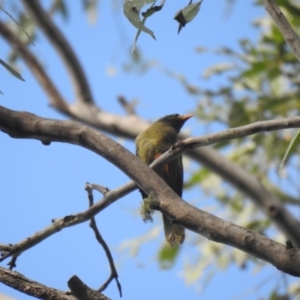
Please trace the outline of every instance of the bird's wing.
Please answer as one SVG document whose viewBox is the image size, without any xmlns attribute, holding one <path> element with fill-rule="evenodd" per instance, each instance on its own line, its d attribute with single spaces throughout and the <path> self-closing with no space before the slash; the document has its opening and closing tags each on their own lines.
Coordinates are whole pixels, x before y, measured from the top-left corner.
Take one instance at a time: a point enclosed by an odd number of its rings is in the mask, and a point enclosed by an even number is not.
<svg viewBox="0 0 300 300">
<path fill-rule="evenodd" d="M 136 144 L 136 156 L 137 156 L 144 162 L 148 165 L 149 165 L 154 161 L 156 153 L 155 146 L 150 142 L 145 139 L 141 140 L 137 139 Z M 143 199 L 147 198 L 148 197 L 146 193 L 141 189 L 139 189 Z"/>
<path fill-rule="evenodd" d="M 138 141 L 136 145 L 136 155 L 144 162 L 148 165 L 149 165 L 154 161 L 156 154 L 156 149 L 152 142 L 150 141 L 145 139 L 142 141 Z"/>
</svg>

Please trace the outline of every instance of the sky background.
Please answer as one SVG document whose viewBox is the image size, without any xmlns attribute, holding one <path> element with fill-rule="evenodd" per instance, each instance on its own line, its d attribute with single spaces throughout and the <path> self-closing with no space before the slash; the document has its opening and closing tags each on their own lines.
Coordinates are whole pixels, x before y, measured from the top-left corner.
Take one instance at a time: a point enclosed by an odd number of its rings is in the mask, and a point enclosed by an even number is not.
<svg viewBox="0 0 300 300">
<path fill-rule="evenodd" d="M 146 25 L 154 31 L 157 41 L 142 33 L 137 44 L 143 56 L 152 66 L 149 71 L 143 72 L 138 67 L 132 72 L 125 71 L 124 66 L 130 64 L 130 53 L 136 30 L 122 14 L 121 1 L 101 1 L 97 11 L 97 20 L 91 25 L 82 9 L 81 2 L 68 0 L 69 21 L 56 16 L 55 21 L 64 33 L 80 59 L 98 105 L 105 111 L 122 115 L 126 113 L 116 100 L 119 95 L 138 102 L 136 110 L 140 117 L 151 120 L 173 113 L 190 114 L 199 99 L 188 96 L 180 84 L 160 71 L 159 62 L 166 68 L 185 76 L 189 82 L 199 87 L 220 86 L 224 81 L 222 77 L 206 80 L 202 77 L 204 70 L 214 64 L 225 61 L 221 56 L 195 53 L 198 46 L 214 49 L 220 46 L 229 46 L 238 49 L 238 40 L 244 37 L 255 40 L 257 33 L 249 21 L 267 14 L 263 8 L 251 6 L 252 1 L 237 0 L 232 9 L 220 0 L 204 0 L 199 15 L 177 35 L 178 24 L 172 19 L 176 12 L 185 5 L 187 1 L 167 1 L 162 11 L 148 20 Z M 88 201 L 84 186 L 86 182 L 97 183 L 112 189 L 130 181 L 126 175 L 97 155 L 77 146 L 59 143 L 53 143 L 47 147 L 34 140 L 14 140 L 4 133 L 0 133 L 1 154 L 0 159 L 0 229 L 0 243 L 16 243 L 49 225 L 52 219 L 76 213 L 87 208 Z M 273 287 L 289 279 L 271 266 L 258 271 L 251 262 L 245 270 L 233 265 L 217 273 L 209 283 L 200 280 L 190 285 L 183 280 L 182 269 L 200 248 L 192 243 L 196 236 L 190 232 L 173 269 L 161 270 L 156 258 L 157 253 L 163 242 L 161 218 L 157 212 L 154 223 L 143 223 L 138 212 L 141 200 L 140 194 L 136 191 L 109 207 L 96 218 L 100 231 L 111 250 L 118 270 L 124 299 L 166 299 L 256 299 L 267 296 Z M 58 289 L 67 290 L 67 280 L 75 274 L 91 287 L 98 288 L 109 275 L 109 266 L 103 250 L 97 242 L 88 224 L 84 224 L 65 229 L 24 253 L 18 258 L 16 270 L 29 278 Z M 20 111 L 28 111 L 43 117 L 62 119 L 67 119 L 51 108 L 46 95 L 25 65 L 21 61 L 19 70 L 27 82 L 21 82 L 9 74 L 4 68 L 0 68 L 0 89 L 4 94 L 0 99 L 0 105 Z M 74 97 L 72 86 L 62 62 L 47 40 L 40 34 L 31 49 L 37 56 L 66 99 L 72 103 Z M 195 118 L 186 123 L 185 130 L 196 136 L 222 129 L 221 125 L 215 124 L 211 126 Z M 152 237 L 141 248 L 127 247 L 128 242 L 151 231 Z M 184 199 L 204 198 L 200 208 L 210 204 L 198 190 L 184 192 Z M 33 299 L 0 284 L 0 291 L 17 299 Z M 112 282 L 103 294 L 113 299 L 119 299 L 116 283 Z M 10 46 L 0 37 L 0 58 L 6 60 Z M 134 142 L 117 138 L 125 147 L 134 152 Z M 13 17 L 18 13 L 4 1 L 4 7 Z M 7 19 L 6 15 L 0 10 L 0 19 Z M 96 195 L 94 199 L 100 199 L 102 195 Z M 47 6 L 50 1 L 41 1 Z M 7 260 L 0 265 L 6 267 Z"/>
</svg>

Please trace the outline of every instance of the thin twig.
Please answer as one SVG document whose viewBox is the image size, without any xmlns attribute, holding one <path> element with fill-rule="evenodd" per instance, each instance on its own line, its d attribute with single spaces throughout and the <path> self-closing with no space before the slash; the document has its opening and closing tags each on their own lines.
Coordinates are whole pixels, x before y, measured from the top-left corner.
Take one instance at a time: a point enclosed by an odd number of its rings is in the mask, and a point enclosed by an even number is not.
<svg viewBox="0 0 300 300">
<path fill-rule="evenodd" d="M 34 47 L 35 45 L 33 41 L 33 38 L 24 30 L 19 22 L 10 14 L 0 6 L 0 8 L 5 14 L 9 16 L 14 23 L 18 25 L 18 26 L 21 30 L 27 37 L 30 44 L 31 43 Z"/>
<path fill-rule="evenodd" d="M 93 190 L 97 190 L 98 191 L 104 196 L 110 191 L 108 188 L 97 184 L 91 184 L 87 182 L 86 185 L 85 189 L 86 189 L 88 193 Z"/>
<path fill-rule="evenodd" d="M 107 287 L 113 279 L 115 279 L 119 292 L 121 298 L 122 296 L 122 290 L 121 285 L 118 279 L 118 274 L 114 264 L 113 258 L 110 250 L 107 244 L 100 233 L 96 223 L 95 217 L 93 216 L 90 220 L 90 226 L 93 230 L 96 238 L 103 248 L 105 252 L 110 265 L 111 273 L 109 277 L 106 281 L 97 291 L 101 292 L 107 288 Z M 94 185 L 87 183 L 85 188 L 88 194 L 89 203 L 89 207 L 92 207 L 94 205 L 93 194 L 93 189 L 95 189 L 101 192 L 105 197 L 106 193 L 107 195 L 108 189 L 103 187 L 99 185 Z"/>
<path fill-rule="evenodd" d="M 13 255 L 11 259 L 7 265 L 9 265 L 9 270 L 11 270 L 16 267 L 16 263 L 18 256 L 17 255 Z"/>
<path fill-rule="evenodd" d="M 134 104 L 132 102 L 128 102 L 125 98 L 124 96 L 119 96 L 117 99 L 128 115 L 136 115 L 135 109 L 134 108 Z"/>
<path fill-rule="evenodd" d="M 184 152 L 190 149 L 193 149 L 197 147 L 201 147 L 211 145 L 218 143 L 235 139 L 243 138 L 254 134 L 272 131 L 293 128 L 300 128 L 300 116 L 296 116 L 294 117 L 283 118 L 272 120 L 260 121 L 252 123 L 247 125 L 234 128 L 227 129 L 216 133 L 209 134 L 199 137 L 193 138 L 189 138 L 177 144 L 172 147 L 171 151 L 176 149 L 177 147 L 181 148 L 182 147 L 184 148 Z"/>
</svg>

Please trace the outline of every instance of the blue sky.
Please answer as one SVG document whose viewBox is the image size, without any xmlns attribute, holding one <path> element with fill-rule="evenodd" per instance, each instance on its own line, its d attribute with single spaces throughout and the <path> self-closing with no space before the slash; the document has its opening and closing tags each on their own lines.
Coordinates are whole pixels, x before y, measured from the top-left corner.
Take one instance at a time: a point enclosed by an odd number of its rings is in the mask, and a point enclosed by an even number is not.
<svg viewBox="0 0 300 300">
<path fill-rule="evenodd" d="M 243 37 L 255 39 L 257 33 L 249 23 L 253 18 L 264 16 L 264 8 L 251 6 L 250 1 L 236 1 L 230 14 L 226 15 L 226 2 L 217 0 L 204 0 L 199 15 L 177 35 L 178 24 L 172 19 L 175 14 L 188 1 L 167 1 L 163 10 L 148 20 L 146 25 L 154 31 L 157 41 L 145 34 L 141 35 L 138 41 L 143 57 L 155 66 L 147 72 L 126 72 L 123 67 L 128 61 L 136 30 L 122 15 L 120 7 L 113 8 L 112 1 L 101 1 L 97 12 L 98 18 L 94 24 L 89 24 L 78 1 L 68 1 L 70 18 L 67 22 L 57 15 L 55 21 L 67 37 L 82 63 L 97 103 L 103 110 L 122 115 L 123 111 L 116 99 L 119 95 L 138 100 L 136 110 L 139 116 L 151 121 L 170 113 L 190 113 L 195 107 L 196 99 L 187 95 L 182 86 L 173 79 L 165 76 L 157 66 L 160 61 L 166 68 L 185 75 L 190 82 L 198 86 L 220 86 L 224 79 L 204 80 L 201 76 L 205 69 L 213 64 L 225 61 L 219 56 L 208 54 L 197 55 L 195 49 L 200 46 L 214 49 L 220 46 L 238 47 L 238 40 Z M 130 180 L 116 168 L 97 155 L 79 147 L 66 144 L 53 143 L 47 147 L 34 140 L 15 140 L 0 132 L 1 155 L 0 159 L 1 171 L 0 210 L 0 243 L 16 243 L 49 225 L 52 218 L 62 217 L 86 209 L 88 202 L 84 186 L 85 182 L 97 183 L 113 189 Z M 111 249 L 118 271 L 123 290 L 124 299 L 163 299 L 256 299 L 260 296 L 266 296 L 283 275 L 270 266 L 256 273 L 251 262 L 245 271 L 234 265 L 220 272 L 206 285 L 199 279 L 195 285 L 186 285 L 182 277 L 182 269 L 187 260 L 194 255 L 191 243 L 194 234 L 188 232 L 188 241 L 183 246 L 175 267 L 169 270 L 161 270 L 156 260 L 157 252 L 163 241 L 163 234 L 142 246 L 134 257 L 124 250 L 120 252 L 120 245 L 126 240 L 134 239 L 157 227 L 162 227 L 158 213 L 153 224 L 144 224 L 139 216 L 140 194 L 136 191 L 113 205 L 97 216 L 97 223 L 102 234 Z M 96 288 L 104 282 L 109 274 L 109 267 L 102 248 L 98 245 L 88 224 L 84 224 L 66 229 L 26 252 L 18 258 L 16 270 L 28 277 L 55 288 L 67 290 L 66 282 L 74 273 L 90 286 Z M 19 70 L 27 82 L 21 82 L 10 75 L 4 68 L 0 68 L 0 89 L 4 94 L 0 99 L 2 105 L 12 109 L 31 112 L 43 117 L 66 119 L 49 106 L 47 97 L 25 65 L 21 61 Z M 74 97 L 71 83 L 60 59 L 44 37 L 40 33 L 32 50 L 42 62 L 49 74 L 68 101 L 72 102 Z M 211 127 L 194 118 L 184 127 L 196 135 L 218 130 L 217 126 Z M 19 299 L 32 299 L 1 285 L 0 291 Z M 113 299 L 119 298 L 116 286 L 113 281 L 104 293 Z M 0 58 L 4 60 L 10 47 L 0 38 Z M 116 139 L 133 152 L 134 142 Z M 264 280 L 268 281 L 254 294 L 246 295 L 252 287 L 258 287 Z M 199 197 L 194 190 L 185 193 L 185 200 Z M 197 288 L 201 285 L 207 286 L 200 294 Z M 7 17 L 0 11 L 0 18 Z M 9 11 L 13 16 L 15 11 Z M 96 199 L 102 198 L 97 194 Z"/>
</svg>

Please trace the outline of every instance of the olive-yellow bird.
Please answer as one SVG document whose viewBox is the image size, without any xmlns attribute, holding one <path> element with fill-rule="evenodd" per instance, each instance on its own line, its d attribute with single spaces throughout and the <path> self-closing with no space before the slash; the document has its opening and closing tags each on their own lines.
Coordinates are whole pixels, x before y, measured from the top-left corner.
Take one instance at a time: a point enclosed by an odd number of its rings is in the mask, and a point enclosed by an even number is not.
<svg viewBox="0 0 300 300">
<path fill-rule="evenodd" d="M 159 119 L 150 126 L 143 132 L 138 135 L 136 139 L 136 155 L 144 162 L 149 165 L 158 157 L 168 150 L 178 141 L 178 135 L 180 130 L 184 124 L 193 115 L 186 115 L 172 114 Z M 180 156 L 167 164 L 156 169 L 157 174 L 182 198 L 183 182 L 183 174 L 182 157 Z M 183 227 L 179 225 L 173 224 L 167 216 L 163 215 L 164 230 L 166 241 L 172 246 L 177 242 L 181 244 L 185 238 L 185 231 Z M 147 198 L 146 193 L 140 189 L 143 199 Z"/>
</svg>

